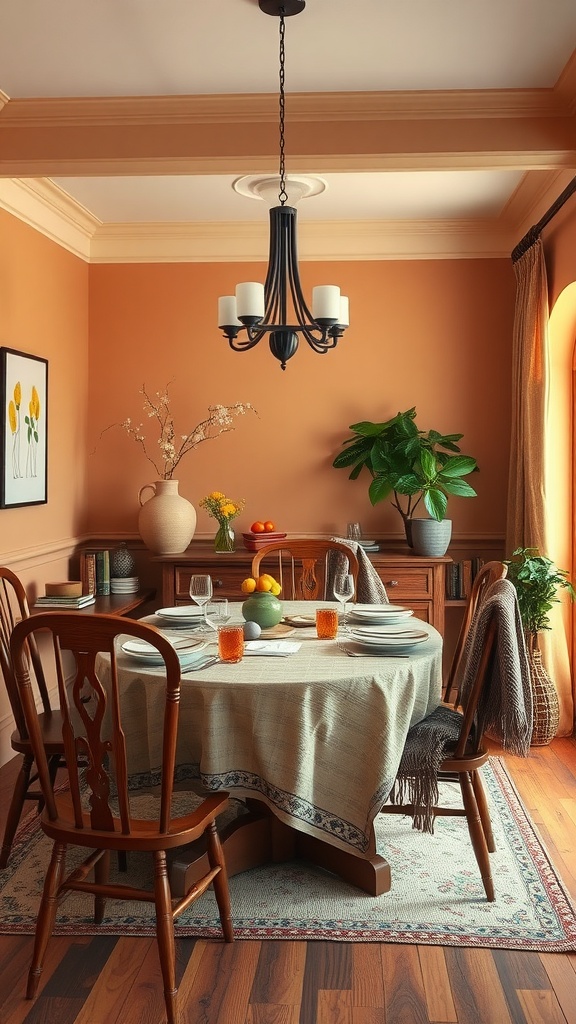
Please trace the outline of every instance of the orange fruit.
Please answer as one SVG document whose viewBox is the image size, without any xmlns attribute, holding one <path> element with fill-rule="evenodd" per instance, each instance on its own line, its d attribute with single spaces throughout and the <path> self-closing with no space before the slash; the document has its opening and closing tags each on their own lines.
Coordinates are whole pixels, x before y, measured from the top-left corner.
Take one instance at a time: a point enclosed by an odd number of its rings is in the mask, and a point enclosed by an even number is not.
<svg viewBox="0 0 576 1024">
<path fill-rule="evenodd" d="M 266 521 L 264 524 L 264 528 L 265 532 L 274 532 L 276 528 L 274 522 L 270 521 Z"/>
<path fill-rule="evenodd" d="M 256 581 L 252 578 L 246 578 L 241 585 L 241 591 L 246 594 L 250 594 L 254 592 L 256 588 Z"/>
<path fill-rule="evenodd" d="M 255 521 L 251 526 L 251 532 L 256 533 L 260 533 L 265 532 L 265 524 L 260 521 Z"/>
<path fill-rule="evenodd" d="M 263 576 L 259 576 L 256 582 L 256 588 L 255 588 L 257 592 L 269 592 L 272 588 L 272 584 L 269 579 L 268 579 Z"/>
</svg>

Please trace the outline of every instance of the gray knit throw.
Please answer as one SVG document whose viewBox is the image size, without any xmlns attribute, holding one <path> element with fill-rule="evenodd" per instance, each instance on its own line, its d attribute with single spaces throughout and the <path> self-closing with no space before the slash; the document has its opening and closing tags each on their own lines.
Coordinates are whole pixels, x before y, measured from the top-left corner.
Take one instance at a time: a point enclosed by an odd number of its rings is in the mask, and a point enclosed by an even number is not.
<svg viewBox="0 0 576 1024">
<path fill-rule="evenodd" d="M 389 602 L 385 586 L 364 549 L 359 543 L 343 538 L 335 537 L 331 539 L 347 545 L 357 557 L 359 565 L 359 571 L 356 592 L 356 602 L 364 604 L 385 604 Z M 327 596 L 332 596 L 334 580 L 338 573 L 348 572 L 346 556 L 340 551 L 334 549 L 329 552 L 326 588 Z"/>
<path fill-rule="evenodd" d="M 477 672 L 491 617 L 496 616 L 497 628 L 495 653 L 479 703 L 477 721 L 481 732 L 488 731 L 501 742 L 504 749 L 520 756 L 528 756 L 533 724 L 533 701 L 525 639 L 514 585 L 507 578 L 495 582 L 487 590 L 467 638 L 464 651 L 464 667 L 461 691 L 461 702 L 465 705 Z"/>
<path fill-rule="evenodd" d="M 465 646 L 462 691 L 462 703 L 465 707 L 479 667 L 490 621 L 494 616 L 497 628 L 494 651 L 478 704 L 474 734 L 480 738 L 486 728 L 501 741 L 504 749 L 523 756 L 527 756 L 532 729 L 532 695 L 524 637 L 514 585 L 505 579 L 496 582 L 488 589 L 471 625 Z M 390 797 L 392 803 L 408 803 L 414 805 L 413 828 L 432 833 L 434 826 L 434 808 L 438 800 L 438 772 L 443 761 L 453 750 L 458 739 L 463 719 L 459 712 L 441 704 L 432 714 L 409 730 L 397 775 Z"/>
<path fill-rule="evenodd" d="M 413 805 L 412 817 L 413 821 L 413 828 L 434 834 L 434 808 L 438 801 L 438 773 L 442 761 L 455 746 L 459 737 L 463 719 L 462 715 L 453 709 L 441 704 L 428 716 L 409 730 L 397 775 L 390 797 L 392 803 Z"/>
</svg>

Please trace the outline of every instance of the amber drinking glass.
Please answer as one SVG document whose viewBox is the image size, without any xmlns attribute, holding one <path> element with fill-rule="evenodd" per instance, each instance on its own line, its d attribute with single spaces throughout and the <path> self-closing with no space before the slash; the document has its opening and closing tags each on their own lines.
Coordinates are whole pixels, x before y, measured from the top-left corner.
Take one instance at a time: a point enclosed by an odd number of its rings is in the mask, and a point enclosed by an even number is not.
<svg viewBox="0 0 576 1024">
<path fill-rule="evenodd" d="M 218 651 L 221 662 L 236 663 L 242 660 L 244 648 L 244 635 L 243 628 L 240 624 L 239 626 L 222 626 L 218 628 Z"/>
<path fill-rule="evenodd" d="M 318 608 L 316 611 L 316 626 L 318 639 L 332 639 L 336 638 L 338 630 L 338 612 L 336 608 Z"/>
</svg>

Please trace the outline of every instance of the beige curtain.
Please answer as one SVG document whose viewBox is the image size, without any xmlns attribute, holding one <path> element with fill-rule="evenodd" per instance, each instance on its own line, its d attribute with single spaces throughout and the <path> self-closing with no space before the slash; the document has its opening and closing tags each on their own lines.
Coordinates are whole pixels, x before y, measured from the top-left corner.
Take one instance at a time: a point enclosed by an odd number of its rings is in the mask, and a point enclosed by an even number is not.
<svg viewBox="0 0 576 1024">
<path fill-rule="evenodd" d="M 539 236 L 514 265 L 517 287 L 513 343 L 511 450 L 507 513 L 506 556 L 510 557 L 516 547 L 536 547 L 541 554 L 549 555 L 550 547 L 547 539 L 553 534 L 553 510 L 547 508 L 545 489 L 545 442 L 548 377 L 548 286 L 542 241 Z M 560 607 L 551 612 L 550 622 L 552 629 L 543 633 L 540 638 L 543 660 L 558 690 L 560 705 L 559 735 L 572 734 L 574 709 L 568 640 Z"/>
</svg>

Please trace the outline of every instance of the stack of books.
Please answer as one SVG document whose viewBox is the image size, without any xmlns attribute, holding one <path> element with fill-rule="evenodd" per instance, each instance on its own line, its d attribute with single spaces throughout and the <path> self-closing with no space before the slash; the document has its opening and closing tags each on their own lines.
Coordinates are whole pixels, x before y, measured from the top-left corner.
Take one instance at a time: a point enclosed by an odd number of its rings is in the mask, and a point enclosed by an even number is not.
<svg viewBox="0 0 576 1024">
<path fill-rule="evenodd" d="M 92 594 L 87 594 L 77 597 L 69 597 L 48 595 L 43 597 L 37 597 L 35 604 L 35 608 L 58 608 L 62 610 L 71 609 L 71 610 L 83 608 L 91 604 L 95 603 L 95 596 Z"/>
<path fill-rule="evenodd" d="M 95 594 L 99 596 L 107 596 L 111 594 L 110 577 L 110 552 L 106 549 L 95 549 L 85 552 L 81 561 L 81 573 L 84 593 Z"/>
<path fill-rule="evenodd" d="M 471 587 L 475 577 L 484 563 L 483 558 L 473 558 L 451 563 L 447 566 L 446 573 L 446 596 L 448 600 L 466 600 L 470 595 Z"/>
</svg>

